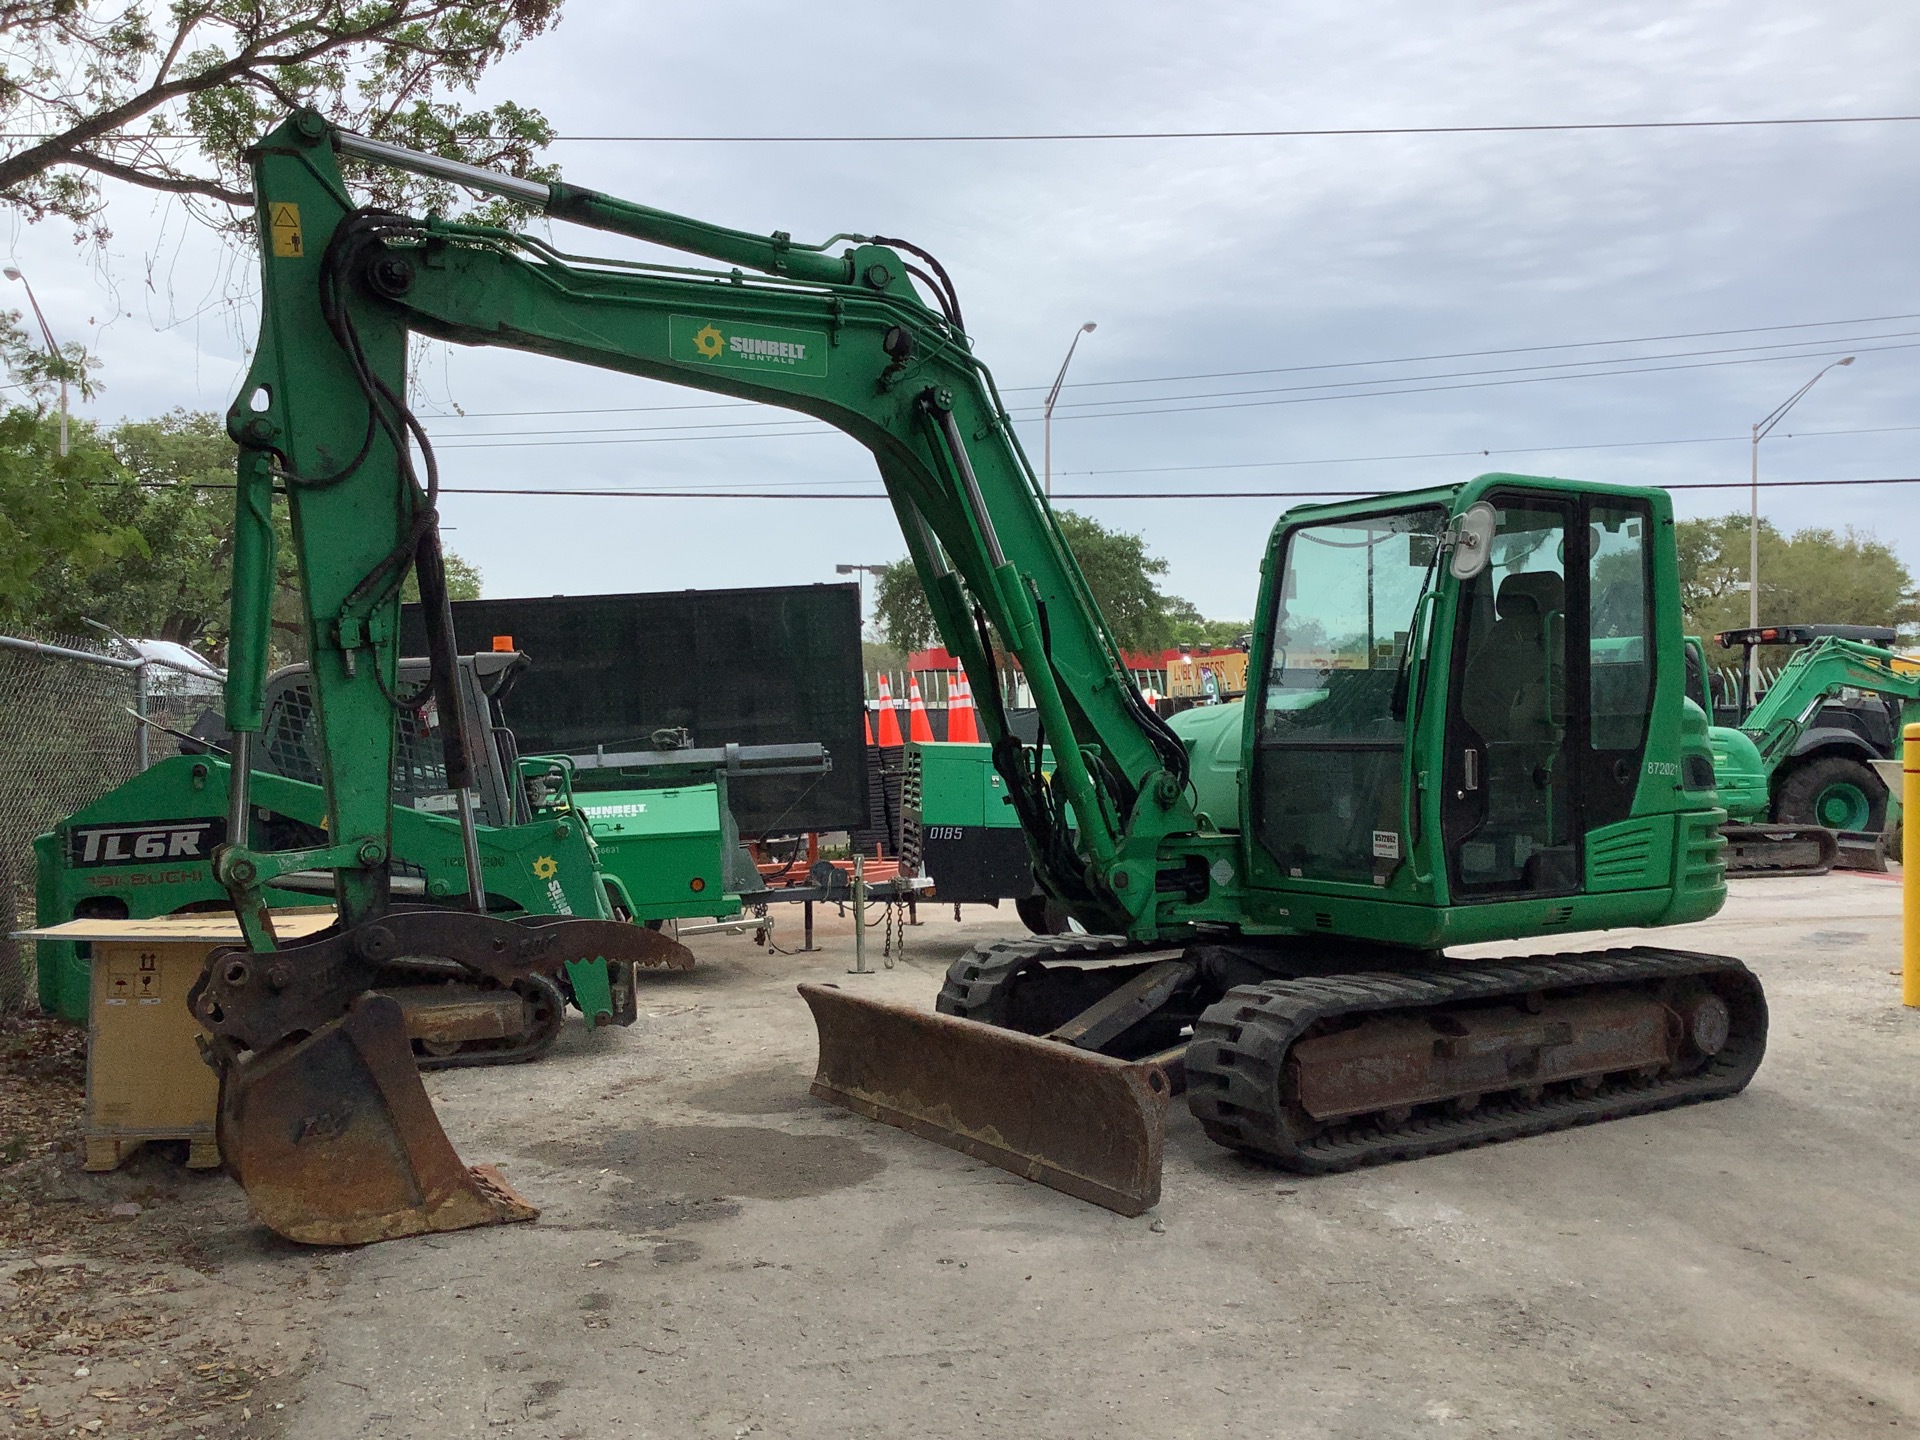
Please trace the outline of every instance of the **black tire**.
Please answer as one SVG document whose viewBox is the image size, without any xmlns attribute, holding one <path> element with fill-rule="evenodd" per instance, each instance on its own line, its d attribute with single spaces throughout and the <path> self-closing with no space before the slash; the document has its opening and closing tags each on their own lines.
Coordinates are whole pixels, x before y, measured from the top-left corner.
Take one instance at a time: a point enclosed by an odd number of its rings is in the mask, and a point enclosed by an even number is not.
<svg viewBox="0 0 1920 1440">
<path fill-rule="evenodd" d="M 1889 793 L 1871 767 L 1855 759 L 1831 755 L 1816 758 L 1796 766 L 1777 787 L 1775 805 L 1775 823 L 1820 826 L 1834 829 L 1879 832 L 1885 827 Z M 1840 802 L 1834 797 L 1857 794 L 1865 803 L 1848 816 L 1838 813 Z M 1865 823 L 1840 823 L 1863 818 Z"/>
</svg>

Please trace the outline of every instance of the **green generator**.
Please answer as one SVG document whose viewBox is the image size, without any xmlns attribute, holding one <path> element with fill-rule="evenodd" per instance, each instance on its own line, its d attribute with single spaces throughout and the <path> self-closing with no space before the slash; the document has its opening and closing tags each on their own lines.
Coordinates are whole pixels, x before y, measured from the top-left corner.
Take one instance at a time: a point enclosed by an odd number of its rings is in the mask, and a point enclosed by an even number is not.
<svg viewBox="0 0 1920 1440">
<path fill-rule="evenodd" d="M 574 807 L 584 816 L 597 847 L 602 868 L 622 883 L 634 906 L 634 915 L 648 920 L 735 916 L 741 910 L 741 878 L 728 863 L 740 849 L 738 831 L 725 799 L 724 778 L 679 787 L 576 792 Z"/>
</svg>

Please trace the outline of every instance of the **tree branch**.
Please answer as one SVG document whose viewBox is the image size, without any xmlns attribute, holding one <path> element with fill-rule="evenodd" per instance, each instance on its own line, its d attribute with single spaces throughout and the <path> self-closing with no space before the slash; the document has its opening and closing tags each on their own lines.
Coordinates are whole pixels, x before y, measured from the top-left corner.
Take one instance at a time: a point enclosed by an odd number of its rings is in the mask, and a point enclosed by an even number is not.
<svg viewBox="0 0 1920 1440">
<path fill-rule="evenodd" d="M 69 162 L 90 170 L 134 184 L 170 193 L 197 195 L 219 201 L 238 208 L 252 208 L 254 200 L 251 195 L 227 189 L 212 181 L 146 171 L 82 151 L 75 151 L 64 158 Z"/>
</svg>

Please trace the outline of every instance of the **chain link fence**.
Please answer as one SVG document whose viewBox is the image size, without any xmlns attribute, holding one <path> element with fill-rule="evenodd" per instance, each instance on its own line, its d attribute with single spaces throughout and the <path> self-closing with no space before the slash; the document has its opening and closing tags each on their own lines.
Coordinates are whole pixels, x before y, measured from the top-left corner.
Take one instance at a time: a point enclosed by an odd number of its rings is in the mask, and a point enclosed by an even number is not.
<svg viewBox="0 0 1920 1440">
<path fill-rule="evenodd" d="M 12 1014 L 35 1003 L 34 947 L 6 936 L 35 922 L 33 839 L 62 819 L 138 773 L 145 764 L 178 753 L 178 742 L 167 730 L 187 731 L 204 708 L 219 706 L 218 682 L 110 653 L 108 646 L 90 638 L 0 636 L 0 1015 Z"/>
</svg>

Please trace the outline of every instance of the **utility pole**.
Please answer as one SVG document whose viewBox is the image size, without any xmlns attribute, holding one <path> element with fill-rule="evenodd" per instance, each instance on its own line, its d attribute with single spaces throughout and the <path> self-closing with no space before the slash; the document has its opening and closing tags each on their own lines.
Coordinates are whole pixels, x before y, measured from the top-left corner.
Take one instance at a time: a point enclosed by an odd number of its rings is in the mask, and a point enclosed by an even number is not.
<svg viewBox="0 0 1920 1440">
<path fill-rule="evenodd" d="M 69 430 L 68 387 L 64 359 L 61 355 L 32 289 L 23 272 L 16 266 L 8 265 L 2 273 L 9 279 L 22 283 L 26 290 L 32 310 L 39 324 L 44 344 L 59 377 L 60 393 L 60 424 L 59 455 L 64 458 L 69 455 Z"/>
<path fill-rule="evenodd" d="M 1853 365 L 1855 356 L 1847 356 L 1831 363 L 1818 372 L 1785 401 L 1752 427 L 1750 485 L 1749 628 L 1758 629 L 1760 622 L 1758 573 L 1759 551 L 1758 459 L 1760 442 L 1830 369 Z M 1746 707 L 1749 711 L 1758 700 L 1759 646 L 1747 646 L 1748 661 Z"/>
<path fill-rule="evenodd" d="M 1084 322 L 1075 335 L 1058 374 L 1045 400 L 1043 421 L 1044 435 L 1043 447 L 1044 493 L 1050 500 L 1051 494 L 1051 417 L 1077 344 L 1082 335 L 1093 332 L 1097 327 L 1096 322 Z"/>
</svg>

